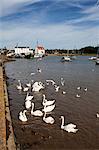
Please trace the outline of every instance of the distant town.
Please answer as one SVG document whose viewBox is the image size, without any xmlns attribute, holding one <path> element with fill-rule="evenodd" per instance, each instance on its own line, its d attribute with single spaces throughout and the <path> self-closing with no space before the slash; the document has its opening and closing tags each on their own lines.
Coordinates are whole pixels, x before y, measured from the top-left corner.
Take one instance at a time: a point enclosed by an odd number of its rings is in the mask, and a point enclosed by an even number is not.
<svg viewBox="0 0 99 150">
<path fill-rule="evenodd" d="M 41 57 L 47 55 L 66 55 L 68 53 L 69 55 L 73 55 L 80 54 L 78 55 L 89 54 L 97 54 L 99 50 L 98 51 L 99 47 L 99 46 L 93 47 L 95 46 L 90 46 L 84 47 L 80 49 L 70 49 L 72 50 L 66 49 L 45 49 L 44 46 L 36 45 L 38 46 L 34 49 L 31 49 L 31 48 L 27 46 L 27 47 L 18 46 L 11 50 L 10 50 L 6 47 L 0 49 L 0 54 L 4 54 L 9 57 L 15 56 L 16 58 L 20 57 L 24 57 L 28 58 L 33 57 Z"/>
</svg>

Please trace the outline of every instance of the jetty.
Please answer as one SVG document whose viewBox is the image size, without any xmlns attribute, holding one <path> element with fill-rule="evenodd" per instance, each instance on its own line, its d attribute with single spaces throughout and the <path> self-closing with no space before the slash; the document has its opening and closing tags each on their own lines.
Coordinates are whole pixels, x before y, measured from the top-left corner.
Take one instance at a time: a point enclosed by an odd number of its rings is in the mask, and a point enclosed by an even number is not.
<svg viewBox="0 0 99 150">
<path fill-rule="evenodd" d="M 16 150 L 15 140 L 13 130 L 11 118 L 10 114 L 9 105 L 7 90 L 6 81 L 4 77 L 4 68 L 3 61 L 4 60 L 0 59 L 0 150 Z"/>
</svg>

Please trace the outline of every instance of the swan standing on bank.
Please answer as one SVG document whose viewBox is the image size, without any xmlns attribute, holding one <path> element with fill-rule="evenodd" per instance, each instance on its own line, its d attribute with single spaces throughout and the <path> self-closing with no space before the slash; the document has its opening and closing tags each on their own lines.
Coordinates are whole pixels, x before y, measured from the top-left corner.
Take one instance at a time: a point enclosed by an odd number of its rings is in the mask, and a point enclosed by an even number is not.
<svg viewBox="0 0 99 150">
<path fill-rule="evenodd" d="M 75 133 L 79 130 L 74 128 L 76 128 L 76 125 L 71 123 L 66 125 L 64 125 L 64 116 L 61 116 L 62 121 L 61 128 L 62 129 L 68 132 L 72 132 Z"/>
<path fill-rule="evenodd" d="M 31 114 L 35 116 L 43 116 L 42 110 L 41 112 L 40 110 L 33 111 L 34 109 L 34 103 L 32 103 L 32 105 Z"/>
<path fill-rule="evenodd" d="M 47 113 L 50 112 L 55 108 L 55 107 L 55 103 L 54 105 L 46 106 L 45 104 L 44 109 L 41 110 Z"/>
<path fill-rule="evenodd" d="M 27 120 L 26 114 L 24 114 L 28 111 L 26 110 L 25 109 L 22 113 L 22 110 L 19 114 L 19 118 L 22 122 L 26 122 Z"/>
<path fill-rule="evenodd" d="M 42 101 L 43 106 L 47 106 L 51 105 L 56 101 L 54 100 L 50 100 L 52 101 L 48 100 L 48 102 L 46 98 L 45 99 L 45 94 L 43 94 L 43 103 Z"/>
<path fill-rule="evenodd" d="M 19 85 L 16 86 L 18 90 L 22 90 L 22 85 L 19 79 L 18 81 Z"/>
<path fill-rule="evenodd" d="M 45 112 L 43 117 L 43 121 L 49 124 L 53 124 L 55 122 L 54 118 L 50 116 L 48 117 L 46 117 L 46 112 Z"/>
</svg>

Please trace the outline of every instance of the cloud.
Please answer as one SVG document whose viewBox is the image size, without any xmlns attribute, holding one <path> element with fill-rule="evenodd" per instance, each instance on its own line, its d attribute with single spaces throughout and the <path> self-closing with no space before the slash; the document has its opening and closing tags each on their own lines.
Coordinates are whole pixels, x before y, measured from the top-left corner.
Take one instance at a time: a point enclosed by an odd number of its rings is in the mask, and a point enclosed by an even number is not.
<svg viewBox="0 0 99 150">
<path fill-rule="evenodd" d="M 90 45 L 96 45 L 98 41 L 99 33 L 97 32 L 99 29 L 99 27 L 95 28 L 86 29 L 78 31 L 77 28 L 63 24 L 57 24 L 59 25 L 54 24 L 56 25 L 47 25 L 38 27 L 28 28 L 20 26 L 15 29 L 6 30 L 2 32 L 1 30 L 0 34 L 4 35 L 2 37 L 2 39 L 0 39 L 0 44 L 3 40 L 3 46 L 5 46 L 5 45 L 9 47 L 9 46 L 14 48 L 14 47 L 18 42 L 21 46 L 25 45 L 25 46 L 29 45 L 30 47 L 35 48 L 36 42 L 37 40 L 47 48 L 67 48 L 69 49 L 74 48 L 75 44 L 77 48 L 79 48 L 83 46 Z M 2 46 L 1 44 L 0 46 Z"/>
</svg>

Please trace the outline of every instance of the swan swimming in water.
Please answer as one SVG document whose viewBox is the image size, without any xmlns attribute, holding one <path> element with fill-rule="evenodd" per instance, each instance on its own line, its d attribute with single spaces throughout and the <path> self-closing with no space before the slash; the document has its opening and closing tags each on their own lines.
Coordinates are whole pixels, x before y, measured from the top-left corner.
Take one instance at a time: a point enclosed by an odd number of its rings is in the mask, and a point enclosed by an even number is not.
<svg viewBox="0 0 99 150">
<path fill-rule="evenodd" d="M 16 86 L 18 90 L 22 90 L 22 85 L 19 79 L 18 81 L 19 85 Z"/>
<path fill-rule="evenodd" d="M 32 108 L 31 107 L 31 102 L 32 101 L 29 100 L 25 101 L 25 105 L 26 109 Z"/>
<path fill-rule="evenodd" d="M 76 97 L 79 98 L 80 98 L 80 95 L 77 94 Z"/>
<path fill-rule="evenodd" d="M 47 113 L 50 112 L 55 108 L 55 107 L 55 103 L 54 105 L 46 106 L 45 104 L 44 109 L 41 110 Z"/>
<path fill-rule="evenodd" d="M 33 87 L 32 91 L 38 92 L 42 89 L 44 89 L 44 86 L 42 82 L 35 82 L 32 87 Z"/>
<path fill-rule="evenodd" d="M 82 87 L 77 87 L 77 90 L 80 90 L 81 88 Z"/>
<path fill-rule="evenodd" d="M 24 114 L 28 111 L 26 110 L 25 109 L 22 113 L 22 110 L 19 114 L 19 120 L 23 121 L 21 122 L 26 122 L 27 120 L 26 114 Z"/>
<path fill-rule="evenodd" d="M 46 117 L 46 112 L 45 112 L 43 117 L 43 121 L 49 124 L 53 124 L 55 122 L 54 118 L 50 116 L 48 117 Z"/>
<path fill-rule="evenodd" d="M 61 128 L 62 129 L 68 132 L 72 132 L 75 133 L 79 130 L 74 128 L 76 128 L 76 125 L 71 123 L 66 125 L 64 125 L 64 116 L 61 116 L 62 121 Z"/>
<path fill-rule="evenodd" d="M 34 103 L 32 103 L 32 105 L 31 114 L 35 116 L 43 116 L 43 115 L 42 111 L 39 110 L 33 111 L 34 107 Z"/>
<path fill-rule="evenodd" d="M 56 101 L 54 100 L 50 100 L 52 101 L 48 100 L 48 102 L 46 98 L 45 100 L 45 94 L 43 94 L 43 103 L 42 101 L 43 106 L 47 106 L 51 105 Z"/>
<path fill-rule="evenodd" d="M 97 112 L 96 117 L 99 118 L 99 114 Z"/>
<path fill-rule="evenodd" d="M 33 99 L 33 95 L 29 95 L 29 92 L 27 92 L 26 99 L 24 100 L 28 101 L 27 100 L 31 101 Z"/>
</svg>

